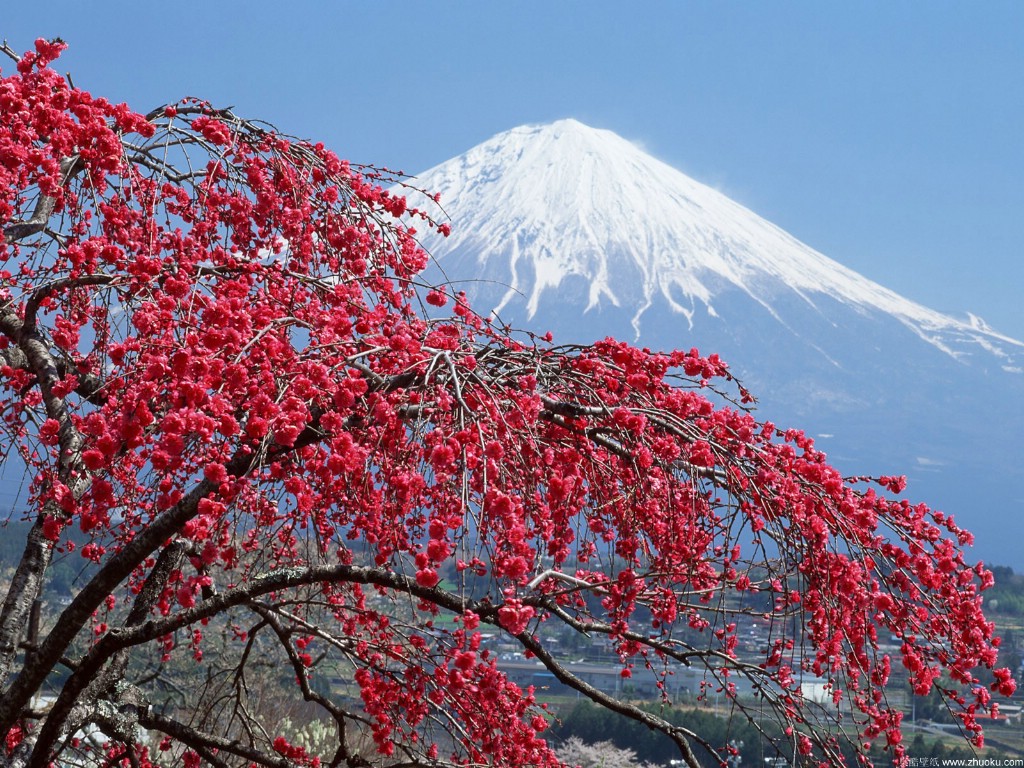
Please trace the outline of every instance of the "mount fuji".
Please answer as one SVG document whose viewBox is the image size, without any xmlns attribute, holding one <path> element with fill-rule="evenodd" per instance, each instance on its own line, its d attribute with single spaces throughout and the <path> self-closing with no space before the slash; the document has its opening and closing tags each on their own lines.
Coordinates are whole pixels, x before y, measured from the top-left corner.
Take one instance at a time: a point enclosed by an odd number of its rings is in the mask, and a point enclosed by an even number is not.
<svg viewBox="0 0 1024 768">
<path fill-rule="evenodd" d="M 841 470 L 850 474 L 907 474 L 908 496 L 951 514 L 976 534 L 975 555 L 1021 569 L 1024 557 L 1017 542 L 1024 529 L 1024 473 L 1019 438 L 1024 427 L 1024 343 L 994 330 L 973 313 L 957 318 L 919 305 L 833 261 L 727 197 L 654 158 L 614 133 L 563 120 L 509 130 L 415 177 L 415 186 L 438 194 L 451 223 L 451 237 L 425 234 L 423 244 L 436 260 L 437 278 L 465 291 L 478 311 L 491 310 L 512 326 L 554 332 L 557 341 L 586 342 L 611 334 L 653 348 L 699 348 L 703 353 L 718 352 L 759 399 L 759 418 L 805 429 Z"/>
</svg>

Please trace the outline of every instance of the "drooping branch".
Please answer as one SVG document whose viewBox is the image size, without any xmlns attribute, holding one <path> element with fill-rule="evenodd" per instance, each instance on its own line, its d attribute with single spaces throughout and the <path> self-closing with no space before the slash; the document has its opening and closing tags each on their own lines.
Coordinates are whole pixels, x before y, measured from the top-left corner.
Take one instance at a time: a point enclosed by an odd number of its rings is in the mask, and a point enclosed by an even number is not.
<svg viewBox="0 0 1024 768">
<path fill-rule="evenodd" d="M 105 634 L 82 661 L 80 668 L 64 688 L 70 705 L 76 698 L 80 688 L 72 683 L 79 676 L 84 685 L 94 678 L 105 663 L 130 647 L 146 643 L 239 606 L 254 607 L 284 640 L 283 631 L 267 610 L 254 603 L 259 597 L 289 589 L 321 583 L 345 583 L 374 585 L 410 595 L 443 608 L 457 615 L 473 612 L 488 623 L 501 628 L 499 613 L 501 606 L 473 600 L 439 588 L 424 588 L 411 579 L 386 569 L 341 565 L 291 569 L 261 576 L 248 583 L 212 596 L 194 608 L 165 619 L 152 619 L 144 622 L 132 621 Z M 554 657 L 531 633 L 524 632 L 514 636 L 525 649 L 532 653 L 562 682 L 600 705 L 668 735 L 676 744 L 687 763 L 695 768 L 699 765 L 687 741 L 691 739 L 713 751 L 713 747 L 691 731 L 674 725 L 631 704 L 621 701 L 585 682 Z M 66 710 L 59 700 L 39 737 L 39 746 L 45 748 L 52 740 L 58 718 Z M 347 714 L 314 692 L 305 684 L 304 695 L 326 707 L 342 730 Z M 43 766 L 48 752 L 38 748 L 33 759 Z M 305 675 L 298 660 L 293 658 L 300 679 Z M 570 620 L 570 625 L 579 632 L 585 626 Z M 555 607 L 547 600 L 538 600 L 535 604 Z M 676 655 L 666 645 L 658 649 Z M 140 718 L 140 724 L 149 726 L 144 718 Z M 588 626 L 599 631 L 603 628 Z"/>
<path fill-rule="evenodd" d="M 682 727 L 674 725 L 630 703 L 603 692 L 570 672 L 564 665 L 557 661 L 544 645 L 530 635 L 524 633 L 516 637 L 560 682 L 584 695 L 592 701 L 607 709 L 636 721 L 651 729 L 665 734 L 673 741 L 689 768 L 700 768 L 700 764 L 687 739 L 692 739 L 706 748 L 710 754 L 714 754 L 714 747 L 695 733 Z"/>
</svg>

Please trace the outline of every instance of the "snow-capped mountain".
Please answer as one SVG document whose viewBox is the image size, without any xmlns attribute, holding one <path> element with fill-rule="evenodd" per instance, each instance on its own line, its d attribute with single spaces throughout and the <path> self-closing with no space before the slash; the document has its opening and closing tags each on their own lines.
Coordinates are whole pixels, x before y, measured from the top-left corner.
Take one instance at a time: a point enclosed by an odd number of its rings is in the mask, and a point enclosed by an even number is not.
<svg viewBox="0 0 1024 768">
<path fill-rule="evenodd" d="M 978 551 L 1002 562 L 1024 565 L 1024 559 L 999 531 L 1024 531 L 1021 453 L 1016 442 L 1024 421 L 1024 343 L 999 333 L 974 314 L 958 319 L 917 304 L 831 260 L 715 190 L 662 163 L 615 134 L 564 119 L 549 125 L 515 127 L 416 177 L 416 186 L 439 194 L 453 231 L 448 239 L 428 234 L 424 242 L 446 278 L 468 293 L 478 310 L 492 309 L 515 327 L 554 331 L 561 341 L 588 341 L 610 334 L 652 347 L 692 347 L 719 352 L 761 399 L 760 417 L 807 428 L 841 468 L 851 473 L 905 472 L 911 478 L 911 495 L 960 516 L 979 533 Z"/>
</svg>

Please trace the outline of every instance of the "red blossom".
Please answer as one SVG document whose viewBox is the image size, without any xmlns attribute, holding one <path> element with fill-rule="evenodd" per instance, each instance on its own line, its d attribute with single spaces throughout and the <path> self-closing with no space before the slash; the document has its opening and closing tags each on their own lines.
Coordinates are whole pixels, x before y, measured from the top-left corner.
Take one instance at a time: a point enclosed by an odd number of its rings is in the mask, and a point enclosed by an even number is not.
<svg viewBox="0 0 1024 768">
<path fill-rule="evenodd" d="M 556 347 L 550 334 L 516 336 L 475 313 L 462 293 L 420 285 L 428 260 L 408 223 L 430 226 L 431 212 L 409 208 L 413 196 L 384 190 L 394 175 L 347 164 L 321 145 L 291 139 L 195 100 L 185 100 L 143 116 L 82 91 L 47 67 L 64 45 L 41 41 L 0 84 L 0 221 L 9 238 L 0 251 L 0 421 L 5 443 L 30 469 L 25 502 L 38 531 L 29 564 L 75 551 L 73 529 L 88 567 L 56 634 L 33 653 L 51 653 L 51 669 L 15 669 L 27 615 L 10 610 L 12 703 L 0 702 L 9 751 L 22 741 L 20 715 L 48 682 L 70 686 L 56 712 L 70 712 L 78 697 L 107 695 L 59 666 L 75 653 L 110 671 L 117 641 L 146 634 L 155 659 L 201 661 L 205 625 L 224 637 L 211 668 L 236 664 L 233 690 L 217 700 L 211 719 L 249 716 L 247 663 L 281 664 L 293 673 L 295 701 L 316 700 L 310 645 L 316 639 L 317 668 L 351 668 L 360 718 L 380 754 L 463 764 L 555 766 L 555 757 L 540 735 L 549 721 L 531 692 L 511 683 L 480 637 L 495 632 L 585 691 L 569 660 L 538 628 L 557 623 L 606 638 L 626 678 L 687 664 L 706 672 L 699 696 L 720 695 L 742 710 L 738 679 L 769 692 L 788 745 L 818 762 L 835 761 L 839 746 L 811 723 L 800 680 L 821 679 L 853 714 L 848 731 L 862 757 L 876 740 L 901 755 L 901 718 L 884 696 L 893 668 L 904 667 L 917 694 L 940 693 L 979 743 L 979 715 L 1016 690 L 1011 673 L 997 666 L 998 637 L 982 610 L 981 590 L 994 583 L 991 572 L 964 559 L 970 536 L 949 517 L 903 499 L 903 477 L 845 480 L 803 432 L 759 421 L 744 406 L 751 398 L 717 356 L 693 349 L 659 353 L 608 338 L 586 347 Z M 319 761 L 265 723 L 244 726 L 263 763 Z M 755 610 L 773 639 L 752 662 L 727 611 Z M 202 762 L 178 730 L 159 744 L 185 766 Z M 54 213 L 45 231 L 22 234 L 42 198 Z M 61 743 L 62 724 L 43 719 L 49 745 Z M 424 744 L 435 723 L 452 724 L 445 738 Z M 881 646 L 893 634 L 901 641 L 891 660 Z M 32 363 L 23 348 L 53 360 Z M 133 762 L 112 750 L 108 763 Z M 637 713 L 667 733 L 673 727 Z"/>
</svg>

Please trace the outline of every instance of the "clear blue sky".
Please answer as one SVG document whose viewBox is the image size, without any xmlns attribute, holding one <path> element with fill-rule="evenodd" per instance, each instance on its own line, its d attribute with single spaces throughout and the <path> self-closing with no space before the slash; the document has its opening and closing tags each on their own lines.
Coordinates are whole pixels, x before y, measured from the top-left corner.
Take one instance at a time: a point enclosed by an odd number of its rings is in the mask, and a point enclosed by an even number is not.
<svg viewBox="0 0 1024 768">
<path fill-rule="evenodd" d="M 36 36 L 63 36 L 72 46 L 61 63 L 79 86 L 142 110 L 193 94 L 272 122 L 288 132 L 324 141 L 344 156 L 415 173 L 515 125 L 570 117 L 618 132 L 699 180 L 713 185 L 829 256 L 921 303 L 952 313 L 974 312 L 1005 333 L 1024 340 L 1024 2 L 835 3 L 807 2 L 466 2 L 68 2 L 9 2 L 0 16 L 0 36 L 24 50 Z"/>
</svg>

